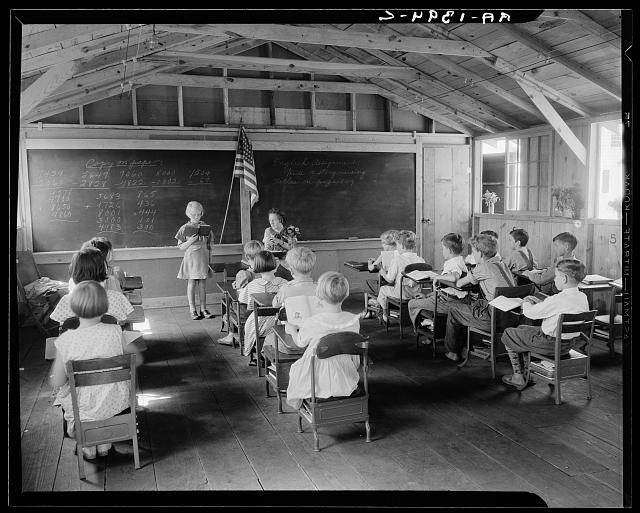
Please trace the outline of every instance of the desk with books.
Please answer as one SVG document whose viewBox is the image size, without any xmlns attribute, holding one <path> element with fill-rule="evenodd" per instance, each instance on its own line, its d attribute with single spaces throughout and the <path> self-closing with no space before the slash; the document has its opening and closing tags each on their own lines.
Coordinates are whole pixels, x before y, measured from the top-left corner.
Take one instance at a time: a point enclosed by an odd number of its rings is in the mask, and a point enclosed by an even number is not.
<svg viewBox="0 0 640 513">
<path fill-rule="evenodd" d="M 612 288 L 611 283 L 612 279 L 598 275 L 587 275 L 583 281 L 578 284 L 578 289 L 587 295 L 589 306 L 590 308 L 598 310 L 598 315 L 606 313 L 606 310 L 609 303 L 608 298 Z M 598 301 L 595 305 L 595 299 L 599 293 L 603 293 L 603 292 L 607 294 L 607 299 Z"/>
</svg>

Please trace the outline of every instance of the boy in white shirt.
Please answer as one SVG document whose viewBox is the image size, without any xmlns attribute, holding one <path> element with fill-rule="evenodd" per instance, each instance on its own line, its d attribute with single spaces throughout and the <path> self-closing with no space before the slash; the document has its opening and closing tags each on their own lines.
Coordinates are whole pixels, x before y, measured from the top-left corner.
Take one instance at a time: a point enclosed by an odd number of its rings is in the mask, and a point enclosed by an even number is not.
<svg viewBox="0 0 640 513">
<path fill-rule="evenodd" d="M 461 255 L 463 247 L 463 239 L 460 234 L 454 233 L 448 233 L 442 238 L 441 243 L 444 260 L 442 275 L 433 278 L 434 285 L 439 280 L 455 282 L 466 274 L 467 270 L 464 259 Z M 467 292 L 458 290 L 450 287 L 446 287 L 437 291 L 438 297 L 438 313 L 448 313 L 451 302 L 459 302 L 467 296 Z M 436 292 L 432 292 L 425 298 L 416 298 L 409 301 L 408 306 L 409 315 L 413 324 L 421 310 L 427 310 L 433 312 L 435 308 L 435 296 Z"/>
<path fill-rule="evenodd" d="M 513 369 L 513 374 L 503 376 L 502 381 L 506 384 L 521 390 L 526 387 L 529 377 L 529 354 L 531 350 L 541 354 L 553 356 L 555 351 L 555 340 L 559 314 L 576 314 L 588 311 L 589 307 L 587 296 L 578 289 L 578 285 L 584 278 L 586 274 L 585 266 L 579 260 L 565 259 L 556 263 L 554 283 L 559 293 L 548 297 L 543 301 L 533 296 L 527 296 L 522 305 L 522 311 L 525 316 L 531 319 L 542 319 L 542 326 L 523 325 L 513 328 L 507 328 L 504 332 L 501 339 L 508 353 Z M 577 333 L 568 333 L 562 335 L 561 354 L 567 354 L 572 347 L 572 339 L 580 335 Z"/>
<path fill-rule="evenodd" d="M 416 236 L 414 232 L 406 230 L 402 230 L 398 233 L 397 246 L 397 254 L 388 270 L 380 269 L 380 276 L 386 281 L 393 285 L 385 285 L 380 288 L 377 300 L 383 312 L 386 311 L 388 296 L 400 298 L 400 290 L 401 274 L 408 265 L 414 263 L 425 263 L 424 259 L 415 253 L 416 241 L 415 243 Z M 402 297 L 408 299 L 412 299 L 419 293 L 420 285 L 408 279 L 403 281 Z M 388 321 L 384 312 L 382 318 L 383 322 Z"/>
</svg>

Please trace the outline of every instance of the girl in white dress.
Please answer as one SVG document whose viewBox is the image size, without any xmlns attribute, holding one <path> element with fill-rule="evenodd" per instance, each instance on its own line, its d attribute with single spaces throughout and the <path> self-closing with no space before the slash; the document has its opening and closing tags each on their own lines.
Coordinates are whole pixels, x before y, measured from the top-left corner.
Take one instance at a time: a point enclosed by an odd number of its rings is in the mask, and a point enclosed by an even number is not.
<svg viewBox="0 0 640 513">
<path fill-rule="evenodd" d="M 197 230 L 200 225 L 205 224 L 201 220 L 204 213 L 203 205 L 196 201 L 190 201 L 187 205 L 185 212 L 190 221 L 181 226 L 175 236 L 178 241 L 177 247 L 185 253 L 177 277 L 179 279 L 187 279 L 187 293 L 190 312 L 193 320 L 199 320 L 205 318 L 212 318 L 216 316 L 206 309 L 206 280 L 209 274 L 209 268 L 212 234 L 210 230 L 207 236 L 199 236 Z M 196 288 L 198 292 L 200 309 L 196 309 Z"/>
<path fill-rule="evenodd" d="M 288 282 L 285 279 L 274 276 L 277 264 L 273 254 L 268 251 L 260 251 L 255 256 L 253 260 L 253 267 L 255 272 L 260 274 L 260 277 L 253 280 L 240 290 L 238 296 L 239 301 L 247 304 L 247 313 L 248 317 L 245 324 L 244 333 L 244 341 L 243 354 L 246 356 L 251 355 L 249 365 L 256 365 L 256 360 L 253 355 L 256 341 L 256 327 L 253 313 L 254 305 L 251 295 L 259 293 L 277 293 L 282 285 Z M 259 325 L 258 330 L 261 335 L 274 325 L 276 320 L 275 316 L 265 317 L 259 317 Z"/>
<path fill-rule="evenodd" d="M 359 315 L 341 311 L 341 304 L 349 296 L 349 283 L 341 273 L 329 271 L 319 277 L 316 294 L 321 303 L 323 311 L 302 321 L 298 334 L 292 335 L 297 346 L 306 348 L 302 357 L 291 365 L 287 397 L 287 403 L 295 409 L 299 408 L 303 399 L 311 397 L 311 375 L 312 353 L 322 337 L 328 334 L 346 331 L 359 332 Z M 315 396 L 321 398 L 349 396 L 356 390 L 359 379 L 358 368 L 360 363 L 359 356 L 342 354 L 327 358 L 315 360 Z"/>
<path fill-rule="evenodd" d="M 56 358 L 52 367 L 51 384 L 55 387 L 60 387 L 53 405 L 62 407 L 64 417 L 67 423 L 67 433 L 74 438 L 75 423 L 70 390 L 65 367 L 67 362 L 71 361 L 113 357 L 126 353 L 136 353 L 136 365 L 142 364 L 142 357 L 133 344 L 124 345 L 122 332 L 119 326 L 111 324 L 103 324 L 100 317 L 107 312 L 109 304 L 106 291 L 97 281 L 81 281 L 69 295 L 69 305 L 74 315 L 78 316 L 80 322 L 77 329 L 69 329 L 55 340 Z M 83 421 L 95 421 L 108 419 L 125 410 L 129 404 L 129 382 L 117 382 L 105 384 L 88 386 L 77 389 L 79 415 Z M 96 458 L 96 446 L 82 448 L 87 459 Z M 97 445 L 97 452 L 104 457 L 111 447 L 110 443 Z"/>
</svg>

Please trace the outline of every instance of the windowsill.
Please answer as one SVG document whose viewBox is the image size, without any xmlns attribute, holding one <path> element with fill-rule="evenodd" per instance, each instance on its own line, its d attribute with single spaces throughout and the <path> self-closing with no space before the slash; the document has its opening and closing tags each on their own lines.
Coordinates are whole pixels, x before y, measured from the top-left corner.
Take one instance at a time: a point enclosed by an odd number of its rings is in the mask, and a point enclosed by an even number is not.
<svg viewBox="0 0 640 513">
<path fill-rule="evenodd" d="M 571 223 L 577 221 L 589 224 L 612 225 L 621 225 L 623 220 L 613 219 L 583 218 L 577 219 L 554 216 L 537 215 L 532 213 L 517 213 L 509 212 L 504 214 L 474 213 L 474 217 L 494 219 L 524 219 L 534 221 L 539 221 L 561 223 Z"/>
</svg>

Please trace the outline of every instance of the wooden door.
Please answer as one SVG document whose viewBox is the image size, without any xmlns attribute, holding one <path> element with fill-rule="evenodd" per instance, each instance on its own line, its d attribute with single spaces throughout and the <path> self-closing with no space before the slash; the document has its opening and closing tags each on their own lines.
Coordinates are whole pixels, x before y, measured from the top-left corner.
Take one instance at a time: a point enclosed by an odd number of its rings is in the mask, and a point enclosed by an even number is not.
<svg viewBox="0 0 640 513">
<path fill-rule="evenodd" d="M 471 198 L 470 145 L 461 146 L 433 147 L 424 147 L 423 152 L 423 215 L 420 223 L 422 232 L 422 255 L 426 262 L 431 264 L 436 270 L 442 270 L 443 258 L 440 243 L 441 237 L 450 232 L 458 232 L 465 240 L 471 235 Z"/>
</svg>

